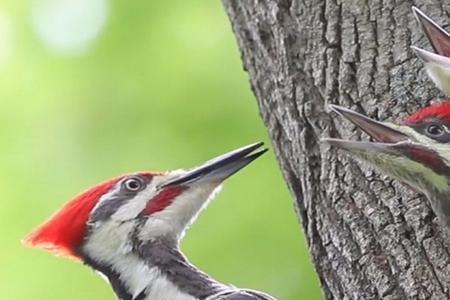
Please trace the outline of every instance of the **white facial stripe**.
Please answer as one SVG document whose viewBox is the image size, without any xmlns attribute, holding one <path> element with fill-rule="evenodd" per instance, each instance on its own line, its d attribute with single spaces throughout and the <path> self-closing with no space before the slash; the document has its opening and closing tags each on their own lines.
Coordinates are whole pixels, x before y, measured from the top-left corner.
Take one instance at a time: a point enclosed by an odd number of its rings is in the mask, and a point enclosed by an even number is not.
<svg viewBox="0 0 450 300">
<path fill-rule="evenodd" d="M 95 226 L 86 242 L 83 246 L 83 250 L 92 258 L 94 258 L 101 262 L 107 262 L 116 256 L 121 255 L 128 254 L 131 249 L 130 247 L 129 234 L 133 231 L 136 221 L 119 223 L 113 220 L 109 220 L 95 225 Z"/>
<path fill-rule="evenodd" d="M 450 133 L 450 132 L 447 126 L 445 125 L 443 125 L 444 129 L 446 132 L 446 133 Z"/>
<path fill-rule="evenodd" d="M 117 260 L 111 265 L 112 269 L 116 271 L 120 275 L 120 279 L 129 289 L 133 295 L 133 298 L 135 298 L 155 280 L 160 273 L 154 268 L 149 268 L 141 259 L 134 255 L 129 255 Z"/>
<path fill-rule="evenodd" d="M 123 221 L 130 220 L 135 218 L 144 210 L 146 206 L 148 201 L 154 196 L 156 192 L 154 184 L 148 184 L 147 188 L 136 194 L 136 196 L 132 198 L 125 204 L 120 207 L 111 217 L 111 219 L 119 221 Z"/>
<path fill-rule="evenodd" d="M 401 126 L 394 124 L 389 123 L 388 125 L 394 129 L 407 135 L 411 137 L 411 140 L 415 140 L 418 144 L 437 145 L 442 145 L 442 143 L 440 143 L 433 139 L 428 137 L 425 135 L 421 134 L 416 131 L 411 127 L 402 125 L 403 126 Z"/>
<path fill-rule="evenodd" d="M 100 263 L 108 265 L 121 276 L 121 281 L 126 284 L 136 296 L 145 289 L 155 277 L 154 272 L 143 263 L 135 254 L 131 252 L 131 245 L 128 236 L 135 226 L 135 222 L 127 222 L 119 224 L 112 219 L 101 224 L 91 235 L 87 243 L 83 246 L 83 250 L 90 258 L 95 260 Z"/>
</svg>

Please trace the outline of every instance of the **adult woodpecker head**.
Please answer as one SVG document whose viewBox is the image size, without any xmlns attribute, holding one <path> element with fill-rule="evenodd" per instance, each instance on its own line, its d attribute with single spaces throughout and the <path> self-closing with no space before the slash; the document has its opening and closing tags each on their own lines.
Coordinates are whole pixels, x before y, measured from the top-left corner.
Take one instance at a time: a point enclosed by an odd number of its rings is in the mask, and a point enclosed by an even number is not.
<svg viewBox="0 0 450 300">
<path fill-rule="evenodd" d="M 450 101 L 446 101 L 422 109 L 409 116 L 399 124 L 375 121 L 363 115 L 342 107 L 330 104 L 331 109 L 350 121 L 373 138 L 376 142 L 351 141 L 331 138 L 323 140 L 330 145 L 344 150 L 364 161 L 368 162 L 387 174 L 407 183 L 425 194 L 430 201 L 435 212 L 444 223 L 450 228 L 450 115 Z"/>
<path fill-rule="evenodd" d="M 428 74 L 439 89 L 447 95 L 450 95 L 450 34 L 448 33 L 430 18 L 417 8 L 413 6 L 413 11 L 415 16 L 428 39 L 435 53 L 413 46 L 412 48 L 418 56 L 423 60 Z"/>
<path fill-rule="evenodd" d="M 119 176 L 101 183 L 78 195 L 67 203 L 47 221 L 30 233 L 25 239 L 26 244 L 47 249 L 61 255 L 69 256 L 82 261 L 104 275 L 110 282 L 119 299 L 125 300 L 176 299 L 183 300 L 214 299 L 215 295 L 236 295 L 238 291 L 249 296 L 241 299 L 272 299 L 270 298 L 252 298 L 256 292 L 236 289 L 219 283 L 190 264 L 179 250 L 178 245 L 186 229 L 216 193 L 223 181 L 263 154 L 268 149 L 260 149 L 263 143 L 256 143 L 238 149 L 208 161 L 197 167 L 187 170 L 179 170 L 168 172 L 140 172 Z"/>
</svg>

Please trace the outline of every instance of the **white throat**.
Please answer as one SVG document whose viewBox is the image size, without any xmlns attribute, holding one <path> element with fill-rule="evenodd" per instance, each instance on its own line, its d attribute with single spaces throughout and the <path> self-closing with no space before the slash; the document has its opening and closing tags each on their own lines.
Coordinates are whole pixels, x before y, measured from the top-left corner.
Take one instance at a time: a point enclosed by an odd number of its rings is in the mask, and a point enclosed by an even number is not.
<svg viewBox="0 0 450 300">
<path fill-rule="evenodd" d="M 139 232 L 139 238 L 142 240 L 149 240 L 163 236 L 169 236 L 176 240 L 181 240 L 185 232 L 195 220 L 200 212 L 202 211 L 221 189 L 221 185 L 210 183 L 212 184 L 206 185 L 192 186 L 186 191 L 177 196 L 170 205 L 163 210 L 155 213 L 148 217 L 143 229 Z"/>
<path fill-rule="evenodd" d="M 189 300 L 197 300 L 196 298 L 181 291 L 178 287 L 168 280 L 158 267 L 150 265 L 152 264 L 145 261 L 132 250 L 131 242 L 127 239 L 121 239 L 122 234 L 129 231 L 134 224 L 130 222 L 118 227 L 114 221 L 109 221 L 110 224 L 104 223 L 99 230 L 95 231 L 87 242 L 83 247 L 83 253 L 88 256 L 90 261 L 105 267 L 91 266 L 95 268 L 112 284 L 119 298 L 120 296 L 113 284 L 119 282 L 129 295 L 129 299 L 122 297 L 123 300 L 162 300 L 166 299 Z M 117 239 L 111 239 L 111 232 L 116 232 Z M 103 240 L 102 236 L 108 238 Z M 108 271 L 103 270 L 102 268 L 108 269 Z"/>
</svg>

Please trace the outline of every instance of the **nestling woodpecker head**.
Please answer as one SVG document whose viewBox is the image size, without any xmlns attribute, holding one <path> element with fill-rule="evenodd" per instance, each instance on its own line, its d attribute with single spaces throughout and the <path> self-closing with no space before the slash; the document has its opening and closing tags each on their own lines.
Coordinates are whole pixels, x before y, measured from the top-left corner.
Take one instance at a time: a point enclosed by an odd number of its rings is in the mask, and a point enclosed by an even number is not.
<svg viewBox="0 0 450 300">
<path fill-rule="evenodd" d="M 434 53 L 417 47 L 411 47 L 415 52 L 417 56 L 423 60 L 428 74 L 439 89 L 447 95 L 450 95 L 450 35 L 436 23 L 417 8 L 413 6 L 413 13 L 420 24 L 434 51 Z"/>
<path fill-rule="evenodd" d="M 218 190 L 223 181 L 264 153 L 267 149 L 259 150 L 263 143 L 256 143 L 233 151 L 206 162 L 198 167 L 187 170 L 180 170 L 168 172 L 138 172 L 113 178 L 88 189 L 68 202 L 48 220 L 29 234 L 25 239 L 25 244 L 44 248 L 63 255 L 81 259 L 86 258 L 110 261 L 123 254 L 131 251 L 137 242 L 161 238 L 178 243 L 187 228 L 195 219 L 198 214 Z"/>
<path fill-rule="evenodd" d="M 333 146 L 345 150 L 351 154 L 375 166 L 382 171 L 416 188 L 427 196 L 436 212 L 449 227 L 450 207 L 450 202 L 448 197 L 450 192 L 450 101 L 446 101 L 423 108 L 411 115 L 399 124 L 375 121 L 363 115 L 342 107 L 331 105 L 331 109 L 350 121 L 373 138 L 376 142 L 353 141 L 329 138 L 323 141 Z"/>
</svg>

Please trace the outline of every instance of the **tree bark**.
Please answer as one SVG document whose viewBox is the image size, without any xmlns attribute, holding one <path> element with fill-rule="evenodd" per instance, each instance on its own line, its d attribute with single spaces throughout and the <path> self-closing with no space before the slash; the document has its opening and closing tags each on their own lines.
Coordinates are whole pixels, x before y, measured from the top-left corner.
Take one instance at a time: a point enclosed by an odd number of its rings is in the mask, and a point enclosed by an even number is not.
<svg viewBox="0 0 450 300">
<path fill-rule="evenodd" d="M 440 95 L 426 75 L 422 64 L 409 49 L 412 44 L 431 50 L 411 11 L 412 1 L 306 0 L 261 1 L 257 0 L 223 0 L 239 45 L 244 66 L 250 77 L 250 81 L 284 176 L 292 195 L 326 299 L 450 299 L 450 253 L 444 236 L 426 199 L 406 187 L 320 142 L 323 137 L 341 137 L 355 139 L 366 139 L 353 125 L 328 111 L 327 104 L 334 103 L 350 108 L 380 120 L 398 121 Z M 418 7 L 441 25 L 449 24 L 450 5 L 436 0 L 425 0 Z"/>
</svg>

